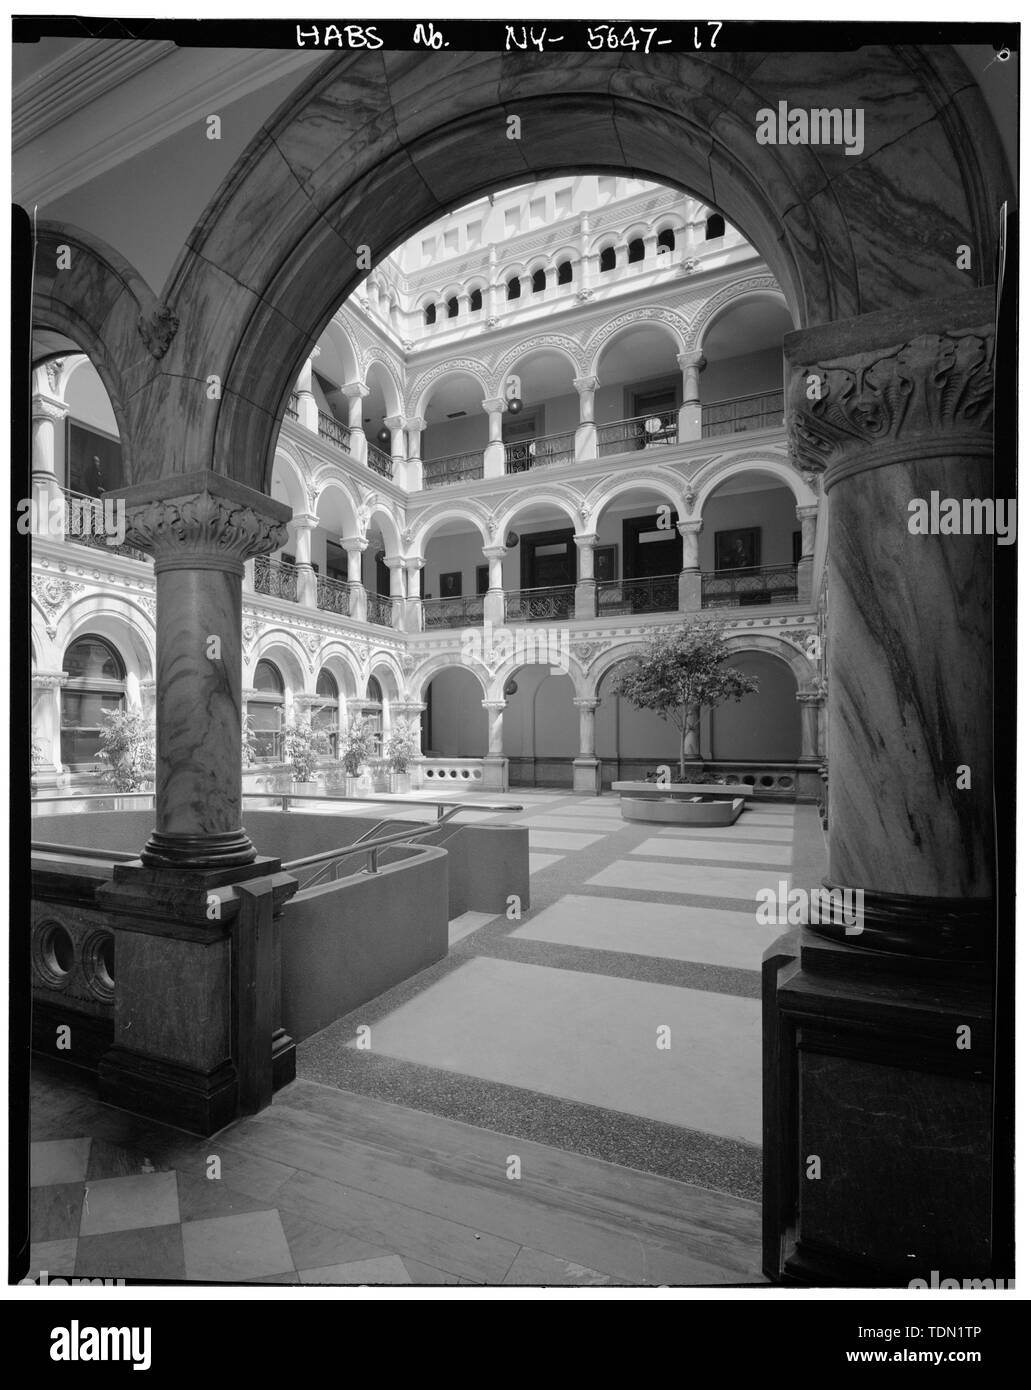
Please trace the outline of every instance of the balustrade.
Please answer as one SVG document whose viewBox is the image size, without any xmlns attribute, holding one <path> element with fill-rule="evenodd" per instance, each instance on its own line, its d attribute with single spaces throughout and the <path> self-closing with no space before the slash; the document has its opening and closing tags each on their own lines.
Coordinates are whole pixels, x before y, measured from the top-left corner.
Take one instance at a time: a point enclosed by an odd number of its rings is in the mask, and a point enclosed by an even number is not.
<svg viewBox="0 0 1031 1390">
<path fill-rule="evenodd" d="M 350 432 L 348 426 L 338 420 L 333 416 L 320 410 L 318 414 L 318 432 L 321 437 L 327 439 L 345 452 L 349 452 L 349 442 Z"/>
<path fill-rule="evenodd" d="M 484 595 L 471 595 L 462 597 L 450 598 L 424 599 L 422 604 L 424 629 L 455 628 L 483 624 Z"/>
<path fill-rule="evenodd" d="M 541 466 L 570 464 L 575 460 L 575 431 L 570 431 L 504 444 L 506 474 L 514 474 Z"/>
<path fill-rule="evenodd" d="M 393 479 L 394 475 L 394 463 L 390 456 L 370 442 L 367 447 L 367 462 L 369 468 L 384 478 Z"/>
<path fill-rule="evenodd" d="M 254 563 L 254 593 L 296 602 L 297 598 L 297 566 L 284 562 L 271 561 L 263 557 L 257 557 Z"/>
<path fill-rule="evenodd" d="M 65 501 L 63 522 L 64 538 L 76 544 L 101 550 L 106 554 L 117 554 L 152 564 L 152 556 L 126 542 L 110 544 L 113 534 L 110 523 L 117 523 L 118 516 L 116 500 L 90 496 L 67 489 L 62 489 Z M 47 521 L 57 539 L 62 533 L 49 516 Z"/>
<path fill-rule="evenodd" d="M 625 579 L 605 582 L 597 584 L 597 609 L 599 618 L 632 613 L 661 612 L 674 612 L 678 610 L 679 596 L 679 574 Z"/>
<path fill-rule="evenodd" d="M 674 445 L 678 443 L 678 412 L 674 409 L 614 422 L 598 426 L 598 451 L 601 456 Z"/>
<path fill-rule="evenodd" d="M 366 620 L 370 623 L 389 627 L 393 625 L 393 600 L 389 597 L 367 591 L 366 608 Z"/>
<path fill-rule="evenodd" d="M 299 402 L 298 393 L 291 393 L 285 413 L 287 418 L 295 421 L 299 421 Z"/>
<path fill-rule="evenodd" d="M 457 454 L 423 462 L 423 485 L 424 489 L 449 485 L 463 481 L 482 478 L 484 475 L 482 451 Z"/>
<path fill-rule="evenodd" d="M 551 619 L 567 620 L 574 616 L 576 585 L 567 585 L 518 590 L 506 595 L 506 621 L 539 621 Z"/>
<path fill-rule="evenodd" d="M 336 613 L 343 616 L 349 616 L 349 587 L 347 583 L 327 576 L 317 576 L 317 607 L 322 610 Z"/>
<path fill-rule="evenodd" d="M 783 390 L 754 394 L 707 404 L 702 406 L 702 437 L 707 438 L 751 430 L 775 428 L 783 425 L 784 409 Z"/>
<path fill-rule="evenodd" d="M 702 574 L 702 607 L 747 606 L 781 602 L 794 602 L 797 598 L 797 568 L 794 564 L 736 569 L 725 569 Z"/>
</svg>

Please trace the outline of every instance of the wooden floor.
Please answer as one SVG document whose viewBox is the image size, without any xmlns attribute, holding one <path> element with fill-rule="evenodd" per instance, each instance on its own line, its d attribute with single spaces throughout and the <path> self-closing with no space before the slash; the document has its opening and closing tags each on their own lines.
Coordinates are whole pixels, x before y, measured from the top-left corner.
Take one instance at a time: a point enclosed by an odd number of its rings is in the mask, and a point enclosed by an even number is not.
<svg viewBox="0 0 1031 1390">
<path fill-rule="evenodd" d="M 161 1218 L 163 1277 L 175 1277 L 178 1231 L 185 1254 L 183 1278 L 243 1282 L 585 1285 L 695 1285 L 759 1283 L 760 1213 L 754 1203 L 304 1080 L 285 1088 L 266 1111 L 203 1141 L 99 1105 L 84 1086 L 68 1086 L 52 1068 L 37 1078 L 34 1135 L 40 1164 L 68 1159 L 60 1144 L 92 1134 L 95 1155 L 81 1174 L 97 1208 L 106 1179 L 113 1200 L 117 1181 L 139 1184 L 175 1170 L 180 1209 Z M 33 1181 L 59 1182 L 60 1208 L 41 1200 L 39 1220 L 52 1223 L 32 1236 L 53 1266 L 61 1246 L 77 1266 L 63 1272 L 116 1274 L 120 1250 L 131 1265 L 130 1277 L 147 1268 L 146 1243 L 157 1235 L 148 1229 L 78 1238 L 67 1172 Z M 210 1182 L 211 1156 L 219 1157 L 221 1178 Z M 244 1278 L 232 1271 L 237 1246 Z"/>
</svg>

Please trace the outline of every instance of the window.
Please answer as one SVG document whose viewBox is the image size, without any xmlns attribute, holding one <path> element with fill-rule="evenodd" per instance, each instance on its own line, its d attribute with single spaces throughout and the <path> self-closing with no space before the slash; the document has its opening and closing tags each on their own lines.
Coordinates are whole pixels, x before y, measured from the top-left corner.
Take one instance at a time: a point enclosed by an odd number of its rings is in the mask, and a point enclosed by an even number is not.
<svg viewBox="0 0 1031 1390">
<path fill-rule="evenodd" d="M 450 319 L 457 318 L 459 310 L 458 299 L 453 296 L 447 300 L 447 317 Z"/>
<path fill-rule="evenodd" d="M 628 263 L 634 263 L 644 262 L 645 257 L 645 246 L 642 238 L 634 238 L 629 242 L 628 249 Z"/>
<path fill-rule="evenodd" d="M 668 228 L 660 232 L 657 239 L 657 248 L 668 250 L 671 254 L 675 249 L 675 233 L 673 228 Z"/>
<path fill-rule="evenodd" d="M 568 259 L 559 263 L 557 270 L 557 284 L 562 285 L 571 283 L 573 278 L 573 271 L 572 264 Z"/>
<path fill-rule="evenodd" d="M 603 273 L 610 272 L 615 269 L 616 261 L 616 257 L 615 248 L 610 246 L 602 250 L 599 261 L 599 270 Z"/>
<path fill-rule="evenodd" d="M 436 304 L 430 303 L 424 307 L 424 322 L 428 327 L 436 323 Z"/>
<path fill-rule="evenodd" d="M 705 239 L 707 240 L 720 238 L 724 236 L 726 228 L 725 220 L 721 214 L 711 214 L 706 221 L 706 226 Z"/>
<path fill-rule="evenodd" d="M 339 690 L 335 678 L 328 669 L 322 668 L 317 679 L 316 692 L 319 699 L 312 712 L 312 726 L 314 731 L 323 735 L 326 740 L 329 754 L 336 759 L 338 750 L 339 702 Z"/>
<path fill-rule="evenodd" d="M 61 760 L 72 768 L 92 765 L 96 760 L 100 747 L 100 734 L 105 724 L 103 716 L 106 712 L 125 708 L 125 666 L 114 647 L 98 636 L 90 635 L 79 639 L 66 650 L 64 665 L 68 680 L 61 693 Z"/>
<path fill-rule="evenodd" d="M 247 713 L 250 725 L 250 745 L 256 757 L 261 759 L 280 760 L 282 755 L 282 722 L 285 686 L 278 668 L 270 661 L 263 659 L 257 663 L 254 679 L 254 695 L 247 703 Z"/>
<path fill-rule="evenodd" d="M 470 295 L 470 313 L 477 313 L 482 311 L 483 303 L 483 297 L 482 290 L 477 288 L 472 291 Z"/>
<path fill-rule="evenodd" d="M 445 251 L 455 253 L 457 253 L 459 246 L 459 230 L 456 228 L 445 231 L 443 239 Z"/>
<path fill-rule="evenodd" d="M 533 272 L 531 283 L 531 289 L 534 294 L 541 293 L 546 289 L 546 274 L 544 269 L 539 269 Z"/>
<path fill-rule="evenodd" d="M 539 223 L 544 221 L 546 217 L 546 198 L 538 198 L 530 200 L 529 207 L 529 217 L 531 222 L 535 223 Z"/>
<path fill-rule="evenodd" d="M 434 259 L 435 247 L 435 238 L 429 238 L 422 241 L 421 246 L 422 258 L 424 263 L 430 262 Z"/>
<path fill-rule="evenodd" d="M 518 276 L 514 276 L 507 282 L 507 300 L 513 300 L 518 299 L 521 294 L 521 288 L 520 281 Z"/>
</svg>

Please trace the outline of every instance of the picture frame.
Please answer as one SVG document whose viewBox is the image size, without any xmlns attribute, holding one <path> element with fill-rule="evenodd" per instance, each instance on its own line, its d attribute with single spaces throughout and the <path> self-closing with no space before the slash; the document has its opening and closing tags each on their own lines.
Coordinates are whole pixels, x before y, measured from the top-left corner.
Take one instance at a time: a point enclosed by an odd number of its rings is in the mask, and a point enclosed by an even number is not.
<svg viewBox="0 0 1031 1390">
<path fill-rule="evenodd" d="M 440 598 L 456 598 L 462 596 L 462 571 L 444 573 L 440 574 Z"/>
<path fill-rule="evenodd" d="M 489 586 L 489 565 L 477 565 L 475 571 L 475 577 L 476 595 L 481 596 L 487 593 Z"/>
<path fill-rule="evenodd" d="M 123 485 L 122 454 L 120 441 L 117 437 L 68 418 L 66 439 L 66 466 L 67 486 L 73 492 L 96 497 Z"/>
<path fill-rule="evenodd" d="M 594 576 L 596 581 L 601 583 L 615 581 L 617 576 L 618 546 L 615 544 L 594 546 Z"/>
<path fill-rule="evenodd" d="M 716 532 L 714 538 L 714 547 L 715 569 L 718 571 L 726 569 L 751 569 L 759 567 L 761 560 L 761 527 L 748 527 Z"/>
</svg>

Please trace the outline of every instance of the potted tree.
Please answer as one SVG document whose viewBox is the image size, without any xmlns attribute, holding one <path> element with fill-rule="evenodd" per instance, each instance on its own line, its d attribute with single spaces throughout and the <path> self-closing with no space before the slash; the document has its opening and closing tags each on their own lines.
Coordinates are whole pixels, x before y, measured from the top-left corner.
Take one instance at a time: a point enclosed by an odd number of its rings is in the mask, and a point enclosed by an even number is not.
<svg viewBox="0 0 1031 1390">
<path fill-rule="evenodd" d="M 103 780 L 112 782 L 119 792 L 132 792 L 147 789 L 155 776 L 155 728 L 153 715 L 138 707 L 103 712 L 104 724 L 100 734 L 99 760 L 107 766 L 102 773 Z"/>
<path fill-rule="evenodd" d="M 411 789 L 410 768 L 419 751 L 419 734 L 414 724 L 408 720 L 399 720 L 392 729 L 386 745 L 385 751 L 390 771 L 390 791 L 395 794 L 408 794 Z"/>
<path fill-rule="evenodd" d="M 374 733 L 368 721 L 360 715 L 356 715 L 351 718 L 342 742 L 341 755 L 345 773 L 345 795 L 349 798 L 357 797 L 359 779 L 362 769 L 374 751 Z"/>
<path fill-rule="evenodd" d="M 38 787 L 37 776 L 37 770 L 44 760 L 44 752 L 42 746 L 34 737 L 31 741 L 31 748 L 30 753 L 31 763 L 30 787 L 32 796 L 36 795 Z"/>
<path fill-rule="evenodd" d="M 295 791 L 316 793 L 318 789 L 316 778 L 319 756 L 328 751 L 328 742 L 324 734 L 314 728 L 309 720 L 298 715 L 284 732 L 284 746 L 287 758 L 292 767 Z"/>
<path fill-rule="evenodd" d="M 613 682 L 613 691 L 630 701 L 635 708 L 652 710 L 677 729 L 679 736 L 679 786 L 661 798 L 667 804 L 659 808 L 655 803 L 662 783 L 616 782 L 613 788 L 621 793 L 624 818 L 689 823 L 732 824 L 743 806 L 750 787 L 720 784 L 719 806 L 709 789 L 722 781 L 717 776 L 699 769 L 688 777 L 686 745 L 690 736 L 697 735 L 703 706 L 713 708 L 731 699 L 738 700 L 760 688 L 757 679 L 725 664 L 724 624 L 708 620 L 694 620 L 655 634 L 646 653 L 623 666 Z"/>
</svg>

